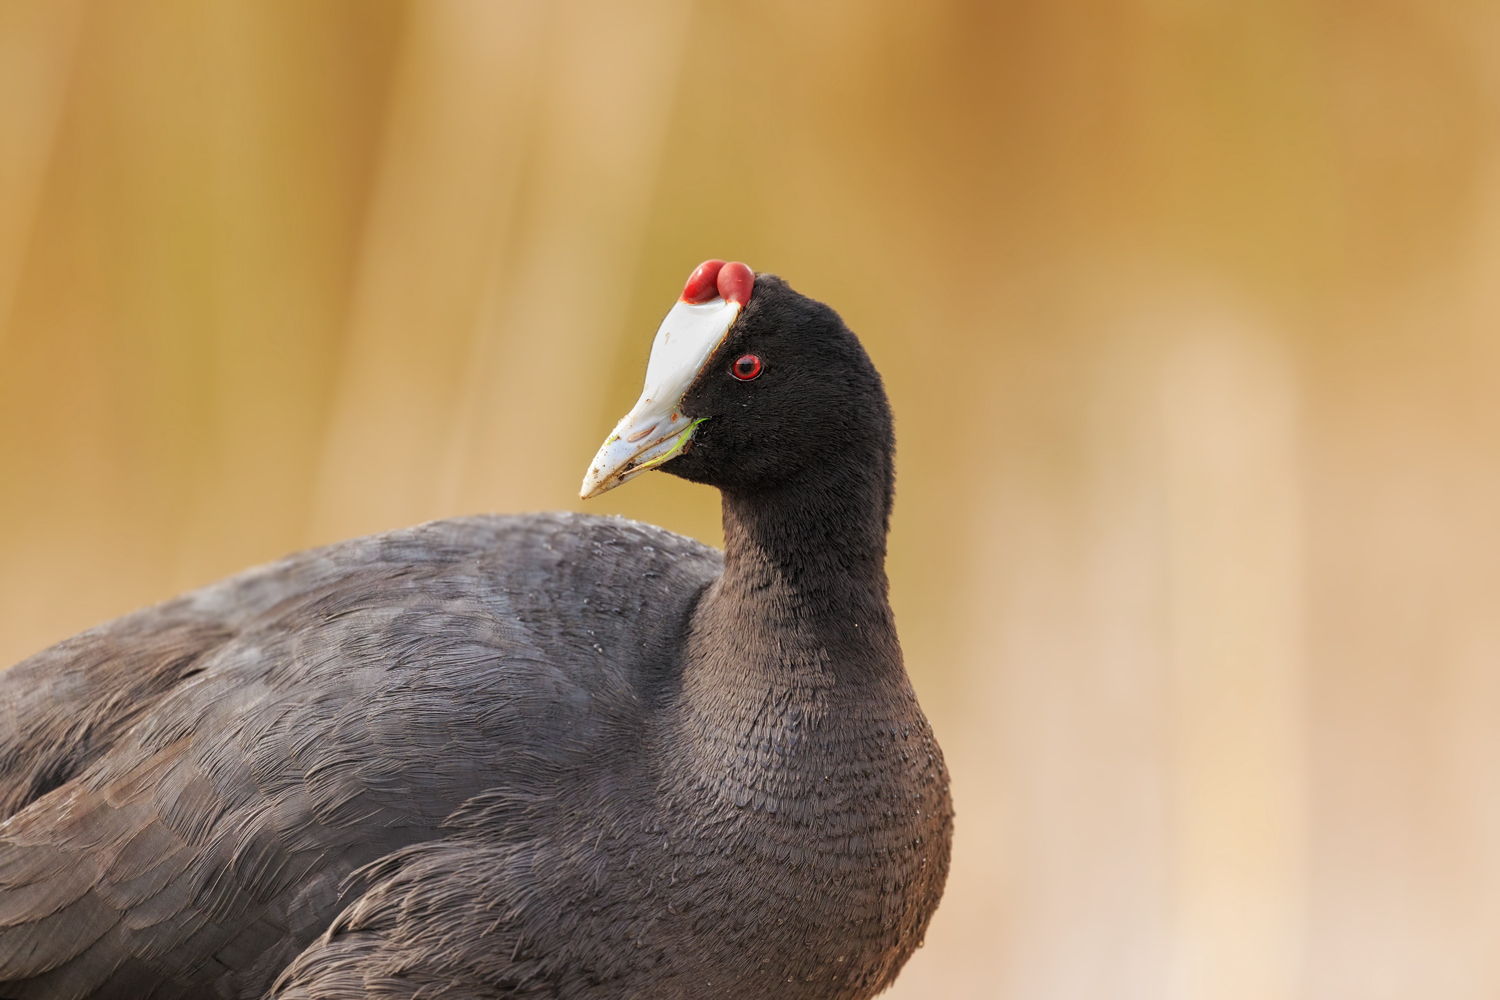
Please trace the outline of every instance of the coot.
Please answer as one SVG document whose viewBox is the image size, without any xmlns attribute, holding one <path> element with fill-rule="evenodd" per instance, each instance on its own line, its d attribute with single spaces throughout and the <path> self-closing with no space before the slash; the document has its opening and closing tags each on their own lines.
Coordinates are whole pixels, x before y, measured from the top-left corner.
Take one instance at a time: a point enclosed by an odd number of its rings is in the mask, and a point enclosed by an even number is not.
<svg viewBox="0 0 1500 1000">
<path fill-rule="evenodd" d="M 947 877 L 952 816 L 943 759 L 911 690 L 887 599 L 884 557 L 893 486 L 893 425 L 880 378 L 857 340 L 832 310 L 743 265 L 711 261 L 696 270 L 654 340 L 642 398 L 604 443 L 582 486 L 591 497 L 653 467 L 721 490 L 725 552 L 628 520 L 567 514 L 449 519 L 303 553 L 110 623 L 37 654 L 0 676 L 0 997 L 243 998 L 865 998 L 888 986 L 922 939 Z"/>
</svg>

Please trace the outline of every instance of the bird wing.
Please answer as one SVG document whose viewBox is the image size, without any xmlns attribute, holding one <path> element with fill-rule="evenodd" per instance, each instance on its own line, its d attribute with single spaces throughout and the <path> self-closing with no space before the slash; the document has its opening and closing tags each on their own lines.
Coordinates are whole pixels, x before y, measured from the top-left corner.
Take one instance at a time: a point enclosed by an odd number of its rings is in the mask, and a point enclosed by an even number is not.
<svg viewBox="0 0 1500 1000">
<path fill-rule="evenodd" d="M 650 636 L 666 618 L 678 619 L 717 567 L 717 554 L 672 535 L 619 521 L 554 516 L 437 522 L 308 554 L 145 613 L 137 632 L 165 637 L 178 620 L 213 636 L 186 667 L 158 667 L 144 707 L 110 708 L 111 738 L 92 740 L 83 711 L 72 730 L 62 724 L 66 698 L 42 712 L 60 721 L 33 723 L 36 706 L 17 702 L 15 732 L 43 733 L 74 771 L 0 825 L 0 996 L 254 996 L 365 887 L 350 874 L 396 849 L 438 836 L 449 813 L 479 792 L 501 785 L 519 795 L 545 795 L 596 753 L 602 732 L 640 711 L 639 666 L 664 657 Z M 78 666 L 56 649 L 25 664 L 33 674 L 48 657 L 79 678 L 87 707 L 108 703 L 108 678 L 123 668 Z M 640 531 L 656 543 L 642 562 Z M 149 656 L 142 663 L 176 662 L 169 656 Z"/>
<path fill-rule="evenodd" d="M 652 981 L 655 997 L 700 996 L 703 983 L 668 982 L 671 965 L 659 938 L 722 933 L 716 917 L 672 908 L 691 895 L 685 873 L 679 893 L 669 892 L 666 882 L 677 878 L 652 865 L 624 871 L 603 861 L 612 850 L 635 857 L 641 845 L 609 815 L 571 808 L 564 822 L 520 836 L 496 837 L 493 812 L 509 813 L 511 804 L 488 794 L 466 816 L 456 817 L 444 836 L 393 852 L 363 871 L 368 887 L 284 970 L 267 995 L 267 1000 L 343 1000 L 352 996 L 408 1000 L 430 996 L 461 998 L 625 995 L 617 984 Z M 694 856 L 694 867 L 705 870 L 705 859 Z"/>
<path fill-rule="evenodd" d="M 82 773 L 179 684 L 203 671 L 205 659 L 254 622 L 275 621 L 277 611 L 335 584 L 368 556 L 364 539 L 351 543 L 300 553 L 120 618 L 60 642 L 0 672 L 0 821 Z"/>
</svg>

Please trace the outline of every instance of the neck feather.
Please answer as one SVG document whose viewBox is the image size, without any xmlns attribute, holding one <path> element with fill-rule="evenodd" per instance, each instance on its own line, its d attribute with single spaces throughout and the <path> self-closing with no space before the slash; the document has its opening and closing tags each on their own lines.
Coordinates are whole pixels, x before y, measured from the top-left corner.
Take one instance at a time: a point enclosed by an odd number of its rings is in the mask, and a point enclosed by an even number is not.
<svg viewBox="0 0 1500 1000">
<path fill-rule="evenodd" d="M 752 493 L 724 492 L 722 499 L 725 539 L 725 574 L 705 596 L 695 617 L 700 628 L 727 636 L 752 637 L 765 645 L 759 650 L 745 649 L 735 668 L 741 671 L 759 665 L 782 680 L 812 669 L 850 680 L 904 673 L 887 594 L 888 586 L 884 567 L 890 484 L 889 459 L 831 467 L 777 489 Z"/>
<path fill-rule="evenodd" d="M 889 725 L 891 707 L 913 704 L 888 600 L 884 565 L 888 478 L 880 468 L 871 476 L 824 476 L 821 481 L 769 494 L 724 494 L 725 570 L 705 592 L 694 613 L 686 651 L 675 737 L 693 747 L 684 757 L 698 763 L 673 779 L 687 788 L 714 788 L 721 798 L 740 806 L 768 795 L 788 817 L 817 796 L 804 785 L 843 768 L 850 742 L 865 739 L 868 726 Z"/>
</svg>

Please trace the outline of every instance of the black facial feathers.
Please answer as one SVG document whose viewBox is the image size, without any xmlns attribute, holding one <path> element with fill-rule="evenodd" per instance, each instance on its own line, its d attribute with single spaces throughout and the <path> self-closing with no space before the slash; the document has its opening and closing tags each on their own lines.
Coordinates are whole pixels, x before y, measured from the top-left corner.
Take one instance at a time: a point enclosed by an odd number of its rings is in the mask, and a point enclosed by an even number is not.
<svg viewBox="0 0 1500 1000">
<path fill-rule="evenodd" d="M 663 466 L 663 470 L 686 479 L 719 487 L 728 495 L 741 496 L 832 487 L 875 497 L 880 531 L 883 536 L 892 497 L 894 437 L 891 412 L 880 377 L 861 344 L 833 309 L 801 294 L 773 274 L 756 276 L 754 293 L 723 344 L 708 361 L 683 399 L 682 412 L 693 418 L 707 418 L 684 454 Z M 735 360 L 748 353 L 760 357 L 763 368 L 753 381 L 740 381 L 730 372 Z"/>
</svg>

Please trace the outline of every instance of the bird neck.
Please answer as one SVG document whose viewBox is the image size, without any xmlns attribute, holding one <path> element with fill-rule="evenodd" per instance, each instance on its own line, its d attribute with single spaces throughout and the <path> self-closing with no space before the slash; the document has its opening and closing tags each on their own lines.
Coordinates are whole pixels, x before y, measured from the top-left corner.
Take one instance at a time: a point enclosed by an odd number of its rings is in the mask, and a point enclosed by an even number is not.
<svg viewBox="0 0 1500 1000">
<path fill-rule="evenodd" d="M 759 587 L 769 573 L 777 576 L 806 603 L 835 611 L 837 604 L 868 592 L 884 601 L 887 583 L 885 572 L 886 540 L 882 498 L 874 497 L 870 484 L 828 476 L 822 482 L 793 484 L 775 492 L 740 495 L 726 493 L 722 499 L 726 577 Z"/>
<path fill-rule="evenodd" d="M 704 593 L 693 613 L 672 723 L 673 741 L 689 748 L 679 756 L 693 764 L 678 768 L 668 783 L 683 803 L 696 802 L 704 790 L 714 791 L 714 800 L 744 806 L 772 793 L 782 817 L 791 823 L 818 800 L 817 782 L 863 766 L 864 742 L 874 730 L 894 731 L 892 719 L 908 720 L 915 708 L 888 600 L 884 567 L 886 499 L 883 483 L 825 481 L 811 486 L 749 496 L 724 493 L 725 561 L 723 573 Z"/>
<path fill-rule="evenodd" d="M 888 462 L 821 469 L 819 474 L 756 493 L 722 492 L 726 565 L 722 577 L 706 595 L 695 617 L 702 628 L 734 628 L 734 634 L 764 640 L 766 648 L 747 652 L 736 668 L 742 671 L 757 663 L 781 679 L 813 668 L 849 680 L 904 673 L 889 602 L 885 562 L 889 487 Z"/>
</svg>

